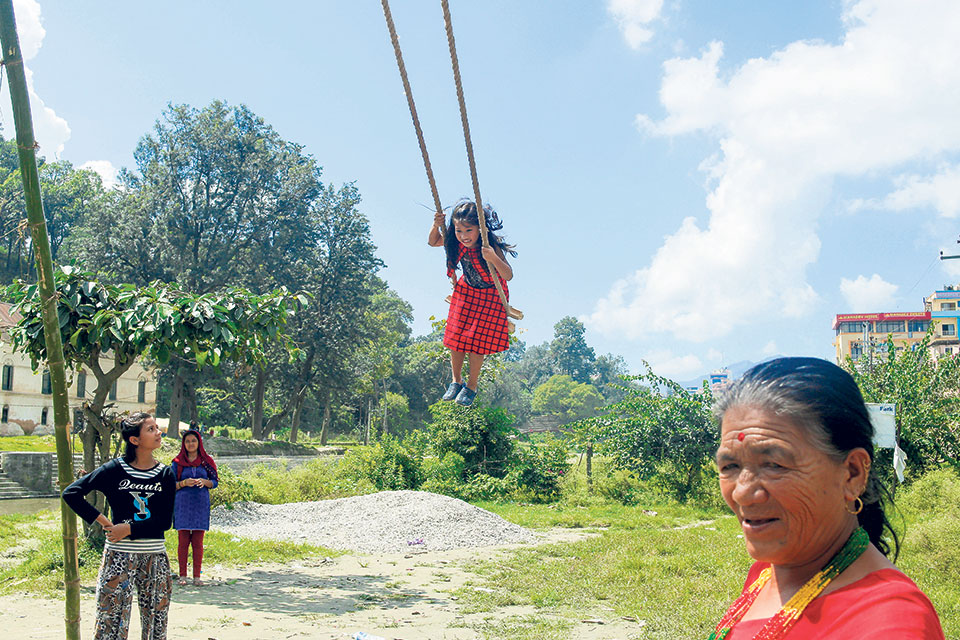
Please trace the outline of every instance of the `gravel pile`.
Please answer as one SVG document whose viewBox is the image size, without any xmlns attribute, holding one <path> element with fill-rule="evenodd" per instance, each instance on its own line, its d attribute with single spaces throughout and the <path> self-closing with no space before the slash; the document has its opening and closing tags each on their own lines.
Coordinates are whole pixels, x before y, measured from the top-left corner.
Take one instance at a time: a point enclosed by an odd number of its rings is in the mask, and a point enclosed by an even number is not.
<svg viewBox="0 0 960 640">
<path fill-rule="evenodd" d="M 314 544 L 334 549 L 351 550 L 366 553 L 400 552 L 418 550 L 443 550 L 466 547 L 477 547 L 534 542 L 535 534 L 498 516 L 457 499 L 427 492 L 409 491 L 391 491 L 342 499 L 272 505 L 245 502 L 234 505 L 233 509 L 218 507 L 211 512 L 211 528 L 247 538 L 284 540 Z"/>
</svg>

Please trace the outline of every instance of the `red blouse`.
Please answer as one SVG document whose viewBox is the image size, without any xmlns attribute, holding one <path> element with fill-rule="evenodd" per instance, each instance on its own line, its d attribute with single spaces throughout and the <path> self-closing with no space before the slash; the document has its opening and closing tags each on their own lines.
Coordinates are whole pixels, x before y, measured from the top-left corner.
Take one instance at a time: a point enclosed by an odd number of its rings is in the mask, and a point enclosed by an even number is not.
<svg viewBox="0 0 960 640">
<path fill-rule="evenodd" d="M 815 599 L 805 609 L 801 617 L 787 635 L 785 640 L 822 640 L 826 639 L 851 640 L 886 638 L 901 640 L 944 640 L 944 635 L 936 612 L 931 602 L 909 577 L 894 569 L 883 569 L 873 572 L 858 581 Z M 761 630 L 767 619 L 740 621 L 731 630 L 725 640 L 750 640 Z M 751 584 L 768 564 L 757 562 L 750 570 L 744 588 Z"/>
</svg>

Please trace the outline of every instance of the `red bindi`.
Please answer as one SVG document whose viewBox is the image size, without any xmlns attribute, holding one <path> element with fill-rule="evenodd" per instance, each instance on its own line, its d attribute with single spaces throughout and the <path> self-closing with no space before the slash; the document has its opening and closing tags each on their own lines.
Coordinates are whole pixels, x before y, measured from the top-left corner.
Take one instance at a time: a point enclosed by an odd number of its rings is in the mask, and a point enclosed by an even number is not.
<svg viewBox="0 0 960 640">
<path fill-rule="evenodd" d="M 743 441 L 745 437 L 745 435 L 743 432 L 739 432 L 737 436 L 738 441 Z"/>
</svg>

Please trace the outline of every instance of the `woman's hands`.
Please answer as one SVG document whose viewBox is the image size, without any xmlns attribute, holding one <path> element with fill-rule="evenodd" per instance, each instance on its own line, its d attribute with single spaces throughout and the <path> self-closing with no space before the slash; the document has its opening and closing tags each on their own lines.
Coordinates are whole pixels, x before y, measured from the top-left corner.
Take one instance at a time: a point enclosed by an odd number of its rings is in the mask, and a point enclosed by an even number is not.
<svg viewBox="0 0 960 640">
<path fill-rule="evenodd" d="M 104 531 L 105 529 L 107 539 L 111 542 L 117 542 L 129 536 L 131 532 L 131 526 L 127 523 L 122 523 L 117 525 L 104 526 Z"/>
<path fill-rule="evenodd" d="M 185 478 L 177 482 L 177 489 L 192 487 L 196 488 L 201 487 L 212 488 L 213 484 L 209 479 L 197 478 Z"/>
</svg>

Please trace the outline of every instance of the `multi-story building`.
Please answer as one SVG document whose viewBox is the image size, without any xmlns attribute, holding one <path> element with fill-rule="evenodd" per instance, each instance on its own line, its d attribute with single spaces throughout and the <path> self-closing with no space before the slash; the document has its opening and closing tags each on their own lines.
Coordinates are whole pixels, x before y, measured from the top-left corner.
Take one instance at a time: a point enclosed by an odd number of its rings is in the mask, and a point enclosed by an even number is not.
<svg viewBox="0 0 960 640">
<path fill-rule="evenodd" d="M 871 345 L 882 350 L 888 338 L 892 338 L 896 349 L 914 348 L 921 341 L 932 324 L 934 328 L 930 348 L 931 355 L 935 358 L 960 354 L 960 338 L 957 333 L 960 328 L 960 285 L 948 285 L 924 298 L 924 311 L 912 312 L 850 314 L 837 314 L 833 326 L 836 336 L 834 343 L 838 364 L 849 357 L 856 361 L 867 351 L 864 345 Z"/>
<path fill-rule="evenodd" d="M 12 350 L 8 329 L 18 321 L 11 313 L 11 305 L 0 302 L 0 435 L 23 435 L 53 433 L 52 392 L 49 373 L 44 371 L 33 372 L 28 355 Z M 138 360 L 123 374 L 110 391 L 109 400 L 117 411 L 143 411 L 154 413 L 156 409 L 156 375 L 153 367 L 146 367 Z M 82 369 L 67 373 L 70 383 L 69 394 L 74 424 L 79 422 L 79 410 L 84 400 L 91 400 L 98 384 L 96 378 L 90 371 Z M 107 370 L 113 366 L 112 353 L 102 356 L 102 369 Z"/>
<path fill-rule="evenodd" d="M 929 313 L 936 326 L 935 333 L 931 343 L 931 354 L 936 358 L 946 355 L 955 355 L 960 353 L 960 340 L 958 340 L 958 326 L 960 326 L 960 311 L 958 311 L 958 301 L 960 301 L 960 286 L 947 285 L 924 299 L 924 310 Z"/>
<path fill-rule="evenodd" d="M 919 312 L 868 313 L 858 314 L 838 314 L 835 318 L 833 326 L 836 336 L 833 344 L 836 350 L 836 360 L 838 364 L 844 362 L 848 356 L 856 362 L 867 350 L 867 346 L 872 345 L 882 348 L 891 337 L 897 350 L 912 348 L 922 340 L 931 323 L 931 311 Z"/>
</svg>

